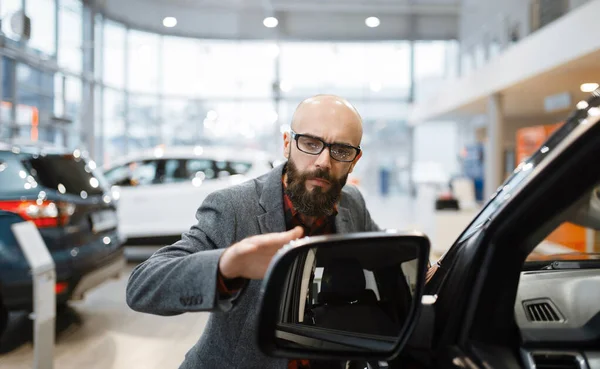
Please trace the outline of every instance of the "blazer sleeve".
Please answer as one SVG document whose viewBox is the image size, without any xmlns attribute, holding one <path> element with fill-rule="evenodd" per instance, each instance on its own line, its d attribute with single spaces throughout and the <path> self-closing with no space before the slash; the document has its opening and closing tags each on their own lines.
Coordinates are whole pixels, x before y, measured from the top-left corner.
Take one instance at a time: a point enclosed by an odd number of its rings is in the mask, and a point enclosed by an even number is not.
<svg viewBox="0 0 600 369">
<path fill-rule="evenodd" d="M 196 215 L 197 223 L 182 235 L 181 239 L 172 245 L 161 248 L 148 259 L 133 270 L 129 278 L 126 290 L 126 300 L 129 307 L 136 311 L 167 316 L 188 312 L 209 311 L 221 311 L 230 309 L 238 294 L 225 301 L 219 299 L 218 282 L 218 263 L 224 248 L 233 244 L 236 237 L 236 215 L 228 196 L 221 190 L 208 196 L 197 211 Z"/>
</svg>

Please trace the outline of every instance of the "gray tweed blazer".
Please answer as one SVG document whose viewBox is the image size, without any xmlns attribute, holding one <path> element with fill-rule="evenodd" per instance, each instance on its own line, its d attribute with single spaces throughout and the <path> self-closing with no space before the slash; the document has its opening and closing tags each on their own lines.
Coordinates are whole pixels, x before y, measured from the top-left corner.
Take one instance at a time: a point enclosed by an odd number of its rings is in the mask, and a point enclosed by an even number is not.
<svg viewBox="0 0 600 369">
<path fill-rule="evenodd" d="M 206 198 L 196 213 L 197 223 L 174 244 L 162 248 L 133 270 L 128 282 L 126 293 L 127 304 L 134 310 L 146 313 L 168 316 L 191 312 L 212 312 L 204 331 L 197 343 L 188 352 L 180 369 L 249 368 L 272 369 L 287 369 L 287 360 L 269 357 L 261 353 L 256 342 L 257 307 L 259 300 L 261 281 L 250 281 L 243 290 L 231 299 L 225 300 L 219 299 L 217 289 L 218 261 L 225 248 L 249 236 L 286 230 L 283 203 L 282 182 L 283 164 L 265 175 L 232 187 L 214 192 Z M 343 190 L 335 222 L 337 233 L 347 233 L 380 230 L 371 218 L 361 194 L 355 187 L 347 185 Z"/>
</svg>

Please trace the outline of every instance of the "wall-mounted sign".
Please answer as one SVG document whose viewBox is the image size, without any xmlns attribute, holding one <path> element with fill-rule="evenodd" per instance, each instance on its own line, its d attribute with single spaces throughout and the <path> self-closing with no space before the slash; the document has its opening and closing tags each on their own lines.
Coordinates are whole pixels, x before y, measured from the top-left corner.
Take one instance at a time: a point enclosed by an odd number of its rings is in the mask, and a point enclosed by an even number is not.
<svg viewBox="0 0 600 369">
<path fill-rule="evenodd" d="M 547 112 L 555 112 L 565 110 L 572 109 L 573 105 L 571 94 L 567 92 L 556 94 L 555 95 L 547 96 L 544 100 L 544 107 Z"/>
</svg>

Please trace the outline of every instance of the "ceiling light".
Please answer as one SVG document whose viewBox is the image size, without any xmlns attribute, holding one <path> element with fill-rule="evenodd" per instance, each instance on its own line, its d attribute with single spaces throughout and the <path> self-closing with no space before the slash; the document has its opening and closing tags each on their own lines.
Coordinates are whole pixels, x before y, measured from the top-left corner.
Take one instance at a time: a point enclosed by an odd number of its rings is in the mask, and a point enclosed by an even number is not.
<svg viewBox="0 0 600 369">
<path fill-rule="evenodd" d="M 588 115 L 593 117 L 600 116 L 600 108 L 595 107 L 588 109 Z"/>
<path fill-rule="evenodd" d="M 177 24 L 177 19 L 174 17 L 166 17 L 163 19 L 163 23 L 164 27 L 171 28 L 176 26 Z"/>
<path fill-rule="evenodd" d="M 600 85 L 597 83 L 585 83 L 580 86 L 582 92 L 594 92 Z"/>
<path fill-rule="evenodd" d="M 379 18 L 375 17 L 368 17 L 367 19 L 366 17 L 365 23 L 368 27 L 373 28 L 377 27 L 380 25 L 380 21 Z"/>
<path fill-rule="evenodd" d="M 581 110 L 586 109 L 589 105 L 587 101 L 583 100 L 581 101 L 576 105 L 577 107 L 577 109 Z"/>
<path fill-rule="evenodd" d="M 268 17 L 263 20 L 263 22 L 264 26 L 268 28 L 273 28 L 277 27 L 278 23 L 278 22 L 277 18 L 273 17 Z"/>
</svg>

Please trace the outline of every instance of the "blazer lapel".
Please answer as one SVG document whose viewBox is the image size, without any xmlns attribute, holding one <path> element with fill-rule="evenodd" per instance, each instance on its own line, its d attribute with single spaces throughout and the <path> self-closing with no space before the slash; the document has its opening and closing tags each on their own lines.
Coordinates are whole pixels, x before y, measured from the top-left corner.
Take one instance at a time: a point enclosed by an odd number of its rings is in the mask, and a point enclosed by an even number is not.
<svg viewBox="0 0 600 369">
<path fill-rule="evenodd" d="M 344 207 L 338 206 L 338 213 L 335 219 L 336 233 L 340 234 L 356 232 L 356 229 L 354 225 L 353 219 L 352 219 L 350 210 Z"/>
<path fill-rule="evenodd" d="M 285 218 L 283 208 L 283 190 L 282 181 L 283 169 L 284 163 L 271 171 L 267 178 L 262 190 L 260 197 L 260 205 L 266 212 L 258 216 L 258 222 L 261 233 L 286 232 Z"/>
</svg>

